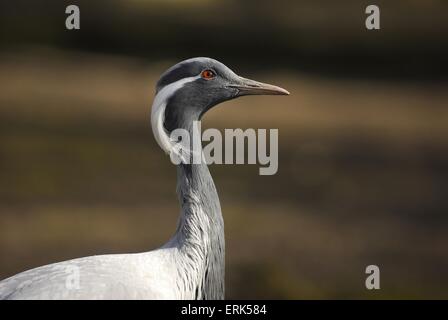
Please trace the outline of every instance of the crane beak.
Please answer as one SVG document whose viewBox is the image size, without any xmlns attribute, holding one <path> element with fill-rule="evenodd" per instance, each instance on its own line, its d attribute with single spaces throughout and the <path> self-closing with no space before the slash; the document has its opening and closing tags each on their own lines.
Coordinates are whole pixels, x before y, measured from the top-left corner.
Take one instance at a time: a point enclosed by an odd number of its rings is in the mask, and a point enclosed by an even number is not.
<svg viewBox="0 0 448 320">
<path fill-rule="evenodd" d="M 286 90 L 280 87 L 269 84 L 264 83 L 241 77 L 239 77 L 238 84 L 231 85 L 228 87 L 234 88 L 238 90 L 237 96 L 252 95 L 289 95 L 290 93 Z"/>
</svg>

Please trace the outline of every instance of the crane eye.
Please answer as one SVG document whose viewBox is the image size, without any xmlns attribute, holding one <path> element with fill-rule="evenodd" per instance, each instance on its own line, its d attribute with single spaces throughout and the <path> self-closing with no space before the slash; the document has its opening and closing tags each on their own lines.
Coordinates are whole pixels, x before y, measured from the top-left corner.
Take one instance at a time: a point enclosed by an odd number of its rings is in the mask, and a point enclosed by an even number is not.
<svg viewBox="0 0 448 320">
<path fill-rule="evenodd" d="M 202 70 L 201 77 L 204 79 L 208 80 L 213 79 L 216 75 L 214 71 L 210 70 L 204 70 L 203 72 Z"/>
</svg>

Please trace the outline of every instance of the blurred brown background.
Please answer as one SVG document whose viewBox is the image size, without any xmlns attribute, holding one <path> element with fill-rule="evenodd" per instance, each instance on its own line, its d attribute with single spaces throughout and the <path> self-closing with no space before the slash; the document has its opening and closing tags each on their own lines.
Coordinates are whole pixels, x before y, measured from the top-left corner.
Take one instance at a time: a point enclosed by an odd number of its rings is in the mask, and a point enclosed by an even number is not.
<svg viewBox="0 0 448 320">
<path fill-rule="evenodd" d="M 268 1 L 194 0 L 146 1 L 142 0 L 86 1 L 39 1 L 1 2 L 0 11 L 0 279 L 39 265 L 86 255 L 146 251 L 163 244 L 175 230 L 179 210 L 175 193 L 175 169 L 153 140 L 148 120 L 155 82 L 166 67 L 191 56 L 212 56 L 244 76 L 284 86 L 292 93 L 288 98 L 254 97 L 227 102 L 206 115 L 203 126 L 223 128 L 279 128 L 279 173 L 274 176 L 258 176 L 258 165 L 212 165 L 211 170 L 220 195 L 226 227 L 227 255 L 226 298 L 448 298 L 448 76 L 448 2 L 440 0 L 374 1 L 381 8 L 381 31 L 367 31 L 364 26 L 366 1 Z M 81 31 L 65 30 L 65 6 L 76 3 L 81 9 Z M 373 292 L 365 289 L 365 268 L 372 263 L 381 268 L 381 290 Z"/>
</svg>

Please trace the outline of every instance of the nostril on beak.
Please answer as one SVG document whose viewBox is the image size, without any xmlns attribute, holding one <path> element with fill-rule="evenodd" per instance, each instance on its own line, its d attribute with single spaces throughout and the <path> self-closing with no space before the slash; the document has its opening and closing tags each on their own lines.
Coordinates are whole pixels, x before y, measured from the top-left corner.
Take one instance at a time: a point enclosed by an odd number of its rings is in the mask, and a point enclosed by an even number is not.
<svg viewBox="0 0 448 320">
<path fill-rule="evenodd" d="M 272 85 L 240 77 L 238 85 L 231 86 L 239 90 L 239 95 L 289 95 L 288 91 L 282 88 Z"/>
</svg>

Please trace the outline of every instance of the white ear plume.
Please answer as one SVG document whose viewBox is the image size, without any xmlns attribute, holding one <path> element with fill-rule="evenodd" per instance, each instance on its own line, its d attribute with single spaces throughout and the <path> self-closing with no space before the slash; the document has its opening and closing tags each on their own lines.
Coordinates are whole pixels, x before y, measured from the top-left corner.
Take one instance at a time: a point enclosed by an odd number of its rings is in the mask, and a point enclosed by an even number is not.
<svg viewBox="0 0 448 320">
<path fill-rule="evenodd" d="M 164 87 L 158 92 L 154 99 L 152 107 L 151 118 L 151 124 L 153 133 L 156 140 L 160 147 L 169 155 L 174 151 L 182 160 L 186 155 L 182 153 L 178 146 L 176 148 L 177 142 L 170 140 L 169 133 L 165 130 L 164 125 L 165 110 L 167 105 L 168 99 L 178 90 L 183 87 L 186 83 L 194 81 L 200 78 L 200 75 L 193 77 L 183 78 Z"/>
</svg>

